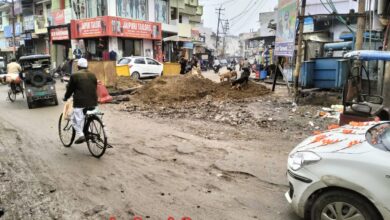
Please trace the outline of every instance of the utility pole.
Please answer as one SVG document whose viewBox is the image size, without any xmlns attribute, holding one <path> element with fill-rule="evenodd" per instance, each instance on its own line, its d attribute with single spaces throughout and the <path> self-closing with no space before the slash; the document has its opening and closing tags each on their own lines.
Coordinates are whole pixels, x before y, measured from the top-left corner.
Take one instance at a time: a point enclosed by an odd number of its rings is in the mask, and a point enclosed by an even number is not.
<svg viewBox="0 0 390 220">
<path fill-rule="evenodd" d="M 380 94 L 384 99 L 383 105 L 388 108 L 390 105 L 390 61 L 386 62 L 384 74 L 383 78 L 383 82 L 378 82 L 379 86 L 383 85 L 382 92 L 382 94 Z M 383 36 L 386 38 L 388 43 L 390 40 L 390 31 L 387 31 L 387 36 Z M 387 52 L 388 51 L 390 51 L 390 47 L 386 45 L 385 44 Z"/>
<path fill-rule="evenodd" d="M 221 12 L 225 10 L 224 8 L 223 10 L 221 6 L 217 9 L 216 10 L 218 14 L 218 18 L 217 29 L 216 44 L 216 52 L 218 52 L 218 48 L 219 36 L 219 26 L 221 21 L 220 16 L 221 18 Z"/>
<path fill-rule="evenodd" d="M 225 26 L 224 24 L 223 29 L 224 33 L 223 31 L 224 36 L 223 41 L 223 48 L 222 55 L 225 56 L 226 42 L 226 36 L 229 30 L 229 22 L 228 20 L 224 20 L 225 22 Z"/>
<path fill-rule="evenodd" d="M 11 7 L 12 5 L 12 19 L 13 39 L 12 38 L 13 42 L 13 55 L 15 59 L 16 57 L 16 39 L 15 24 L 15 7 L 14 0 L 12 0 Z"/>
<path fill-rule="evenodd" d="M 300 72 L 302 61 L 302 47 L 303 35 L 304 19 L 306 3 L 306 0 L 302 0 L 301 10 L 299 14 L 299 27 L 298 46 L 297 53 L 296 64 L 294 72 L 294 90 L 295 96 L 297 99 L 298 95 L 298 89 L 299 85 L 298 84 Z"/>
<path fill-rule="evenodd" d="M 355 40 L 356 38 L 355 46 L 355 50 L 361 50 L 363 45 L 363 41 L 365 28 L 365 12 L 366 0 L 359 0 L 358 5 L 358 12 L 359 16 L 357 22 L 357 28 L 356 35 Z M 355 60 L 353 66 L 352 71 L 353 69 L 352 74 L 355 74 L 355 76 L 359 76 L 361 71 L 361 66 L 362 62 L 359 60 Z"/>
</svg>

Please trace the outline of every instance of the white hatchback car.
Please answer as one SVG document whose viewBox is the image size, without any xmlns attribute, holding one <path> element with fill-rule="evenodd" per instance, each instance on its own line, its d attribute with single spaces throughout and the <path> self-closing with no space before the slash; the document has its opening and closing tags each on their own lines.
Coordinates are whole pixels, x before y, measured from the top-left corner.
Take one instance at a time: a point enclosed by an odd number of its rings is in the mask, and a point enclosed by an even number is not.
<svg viewBox="0 0 390 220">
<path fill-rule="evenodd" d="M 124 65 L 128 65 L 130 70 L 130 76 L 135 79 L 138 79 L 148 77 L 153 77 L 162 76 L 163 72 L 163 64 L 151 58 L 145 57 L 123 57 L 118 61 L 117 65 L 119 66 Z"/>
<path fill-rule="evenodd" d="M 288 177 L 290 188 L 285 196 L 295 212 L 302 218 L 316 220 L 390 220 L 390 122 L 371 122 L 359 123 L 355 122 L 342 127 L 331 130 L 327 132 L 310 137 L 298 145 L 290 154 L 288 160 Z"/>
</svg>

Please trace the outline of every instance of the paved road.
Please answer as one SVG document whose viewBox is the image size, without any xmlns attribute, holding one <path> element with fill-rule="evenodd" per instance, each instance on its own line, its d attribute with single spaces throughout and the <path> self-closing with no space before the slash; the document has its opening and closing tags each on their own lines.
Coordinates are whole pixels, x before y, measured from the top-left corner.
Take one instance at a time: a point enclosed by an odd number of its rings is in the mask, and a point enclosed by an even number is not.
<svg viewBox="0 0 390 220">
<path fill-rule="evenodd" d="M 5 219 L 107 219 L 112 216 L 122 219 L 129 219 L 135 216 L 141 216 L 145 219 L 167 219 L 170 215 L 176 219 L 186 216 L 196 219 L 243 219 L 298 220 L 285 202 L 283 195 L 287 188 L 284 176 L 285 157 L 289 150 L 272 150 L 276 146 L 283 146 L 286 142 L 273 145 L 240 139 L 211 140 L 198 135 L 199 131 L 208 129 L 230 137 L 229 133 L 238 133 L 234 130 L 205 122 L 154 120 L 115 110 L 118 106 L 110 105 L 101 107 L 106 114 L 104 120 L 108 127 L 109 140 L 114 146 L 100 160 L 91 157 L 85 145 L 73 146 L 67 149 L 60 145 L 57 132 L 58 117 L 62 110 L 62 105 L 42 107 L 29 110 L 25 101 L 18 97 L 14 104 L 6 100 L 7 87 L 1 86 L 0 94 L 0 206 L 5 212 Z M 64 86 L 58 83 L 59 98 L 64 92 Z"/>
</svg>

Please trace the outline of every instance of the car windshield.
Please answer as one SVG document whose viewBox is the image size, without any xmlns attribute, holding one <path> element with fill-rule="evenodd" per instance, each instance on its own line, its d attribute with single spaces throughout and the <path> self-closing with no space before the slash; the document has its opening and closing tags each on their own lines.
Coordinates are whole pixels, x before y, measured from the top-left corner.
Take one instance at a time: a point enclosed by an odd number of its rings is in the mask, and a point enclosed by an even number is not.
<svg viewBox="0 0 390 220">
<path fill-rule="evenodd" d="M 390 122 L 386 122 L 388 123 L 382 123 L 375 126 L 369 129 L 366 135 L 367 141 L 372 145 L 375 147 L 379 148 L 386 151 L 390 151 Z"/>
<path fill-rule="evenodd" d="M 39 59 L 37 60 L 24 60 L 20 62 L 21 66 L 25 69 L 34 68 L 49 68 L 50 66 L 50 59 Z"/>
</svg>

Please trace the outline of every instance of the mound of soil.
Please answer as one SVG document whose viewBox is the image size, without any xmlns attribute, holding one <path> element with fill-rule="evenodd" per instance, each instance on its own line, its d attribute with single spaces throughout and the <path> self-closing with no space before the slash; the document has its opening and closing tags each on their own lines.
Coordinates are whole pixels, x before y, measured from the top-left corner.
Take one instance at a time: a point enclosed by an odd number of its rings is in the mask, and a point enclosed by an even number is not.
<svg viewBox="0 0 390 220">
<path fill-rule="evenodd" d="M 227 82 L 223 83 L 215 83 L 208 79 L 192 75 L 180 75 L 173 77 L 164 77 L 155 79 L 137 91 L 133 98 L 134 98 L 144 103 L 163 104 L 187 101 L 194 101 L 209 97 L 215 100 L 241 99 L 261 96 L 269 93 L 269 89 L 262 85 L 260 85 L 250 82 L 240 91 L 231 89 L 231 85 Z"/>
<path fill-rule="evenodd" d="M 117 81 L 115 86 L 114 89 L 121 91 L 141 86 L 142 84 L 137 81 L 133 80 L 131 77 L 119 76 L 118 78 L 117 76 Z"/>
</svg>

